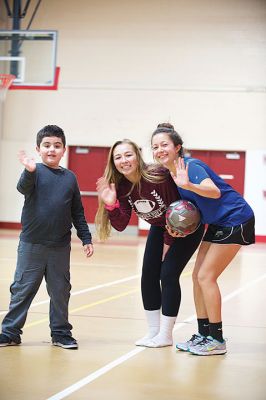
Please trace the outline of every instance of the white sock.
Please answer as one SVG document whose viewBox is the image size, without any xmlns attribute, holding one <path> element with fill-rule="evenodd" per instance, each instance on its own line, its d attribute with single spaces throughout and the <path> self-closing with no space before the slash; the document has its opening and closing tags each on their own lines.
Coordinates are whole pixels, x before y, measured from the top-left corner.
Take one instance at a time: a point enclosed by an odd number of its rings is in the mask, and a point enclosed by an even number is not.
<svg viewBox="0 0 266 400">
<path fill-rule="evenodd" d="M 151 347 L 155 348 L 159 347 L 172 346 L 173 344 L 173 339 L 172 334 L 176 319 L 176 317 L 171 317 L 163 315 L 162 314 L 161 319 L 160 329 L 159 333 L 148 341 L 145 346 L 147 347 Z"/>
<path fill-rule="evenodd" d="M 140 346 L 146 346 L 147 341 L 148 342 L 159 333 L 160 327 L 160 310 L 156 310 L 148 311 L 150 310 L 145 310 L 146 317 L 148 325 L 148 332 L 144 337 L 140 339 L 135 342 L 135 345 Z"/>
</svg>

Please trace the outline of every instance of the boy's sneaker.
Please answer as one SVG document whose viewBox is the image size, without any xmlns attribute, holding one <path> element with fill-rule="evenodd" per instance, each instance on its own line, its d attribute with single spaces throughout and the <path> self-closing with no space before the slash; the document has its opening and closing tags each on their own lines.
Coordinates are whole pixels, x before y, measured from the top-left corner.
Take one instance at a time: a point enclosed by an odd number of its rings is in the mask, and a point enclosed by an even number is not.
<svg viewBox="0 0 266 400">
<path fill-rule="evenodd" d="M 191 346 L 195 346 L 199 344 L 205 337 L 201 335 L 199 333 L 197 334 L 193 334 L 191 338 L 186 342 L 177 343 L 176 345 L 176 349 L 178 350 L 185 351 L 189 351 L 189 350 Z"/>
<path fill-rule="evenodd" d="M 5 334 L 1 333 L 0 336 L 0 347 L 11 346 L 19 345 L 21 342 L 20 340 L 16 341 L 15 341 L 11 339 L 7 336 Z"/>
<path fill-rule="evenodd" d="M 78 344 L 76 340 L 71 336 L 63 336 L 57 335 L 59 336 L 53 336 L 52 339 L 52 343 L 54 346 L 58 346 L 67 349 L 78 349 Z"/>
<path fill-rule="evenodd" d="M 195 346 L 191 346 L 189 349 L 190 353 L 197 355 L 207 356 L 214 355 L 222 355 L 226 353 L 227 352 L 226 348 L 226 344 L 225 340 L 222 342 L 220 342 L 210 336 L 207 336 L 209 337 L 203 339 L 199 344 Z"/>
</svg>

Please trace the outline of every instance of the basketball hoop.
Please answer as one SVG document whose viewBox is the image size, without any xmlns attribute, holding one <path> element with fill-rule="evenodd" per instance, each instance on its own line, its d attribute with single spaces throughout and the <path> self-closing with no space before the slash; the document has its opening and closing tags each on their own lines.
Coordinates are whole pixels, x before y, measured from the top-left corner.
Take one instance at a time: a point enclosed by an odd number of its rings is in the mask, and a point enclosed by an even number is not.
<svg viewBox="0 0 266 400">
<path fill-rule="evenodd" d="M 5 99 L 8 88 L 9 88 L 16 77 L 14 75 L 8 74 L 0 74 L 0 102 L 3 102 Z"/>
</svg>

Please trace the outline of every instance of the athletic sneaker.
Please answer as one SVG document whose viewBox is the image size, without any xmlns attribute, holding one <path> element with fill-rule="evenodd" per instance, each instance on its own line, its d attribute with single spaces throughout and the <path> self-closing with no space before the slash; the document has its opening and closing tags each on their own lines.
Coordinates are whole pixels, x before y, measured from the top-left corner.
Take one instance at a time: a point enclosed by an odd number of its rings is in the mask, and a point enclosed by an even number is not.
<svg viewBox="0 0 266 400">
<path fill-rule="evenodd" d="M 187 342 L 179 343 L 176 344 L 176 348 L 177 350 L 188 351 L 191 346 L 194 346 L 200 343 L 205 337 L 198 333 L 199 334 L 193 334 L 192 336 Z"/>
<path fill-rule="evenodd" d="M 227 352 L 226 347 L 226 341 L 220 342 L 210 336 L 207 336 L 209 337 L 203 339 L 198 345 L 192 346 L 189 349 L 190 353 L 197 355 L 207 356 L 214 355 L 222 355 L 226 353 Z"/>
<path fill-rule="evenodd" d="M 52 337 L 52 343 L 54 346 L 58 346 L 67 349 L 78 349 L 78 344 L 76 340 L 71 336 L 68 335 L 64 336 L 60 335 L 56 335 Z"/>
<path fill-rule="evenodd" d="M 0 347 L 11 346 L 19 345 L 22 342 L 19 340 L 15 341 L 12 339 L 11 339 L 6 335 L 2 333 L 0 335 Z"/>
</svg>

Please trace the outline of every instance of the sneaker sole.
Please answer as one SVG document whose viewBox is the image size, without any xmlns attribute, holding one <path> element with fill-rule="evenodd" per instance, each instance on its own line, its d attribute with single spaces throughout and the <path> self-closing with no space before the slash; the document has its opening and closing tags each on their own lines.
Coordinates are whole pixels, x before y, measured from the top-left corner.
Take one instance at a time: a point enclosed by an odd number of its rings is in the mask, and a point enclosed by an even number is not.
<svg viewBox="0 0 266 400">
<path fill-rule="evenodd" d="M 59 342 L 53 342 L 52 345 L 54 346 L 61 347 L 67 349 L 78 349 L 78 345 L 77 344 L 65 345 Z"/>
<path fill-rule="evenodd" d="M 15 346 L 17 346 L 21 344 L 19 343 L 12 342 L 10 343 L 3 343 L 5 344 L 1 343 L 0 346 L 0 347 Z"/>
<path fill-rule="evenodd" d="M 208 352 L 204 353 L 192 351 L 189 352 L 193 355 L 204 356 L 219 355 L 223 355 L 227 353 L 227 351 L 225 350 L 215 350 Z"/>
</svg>

